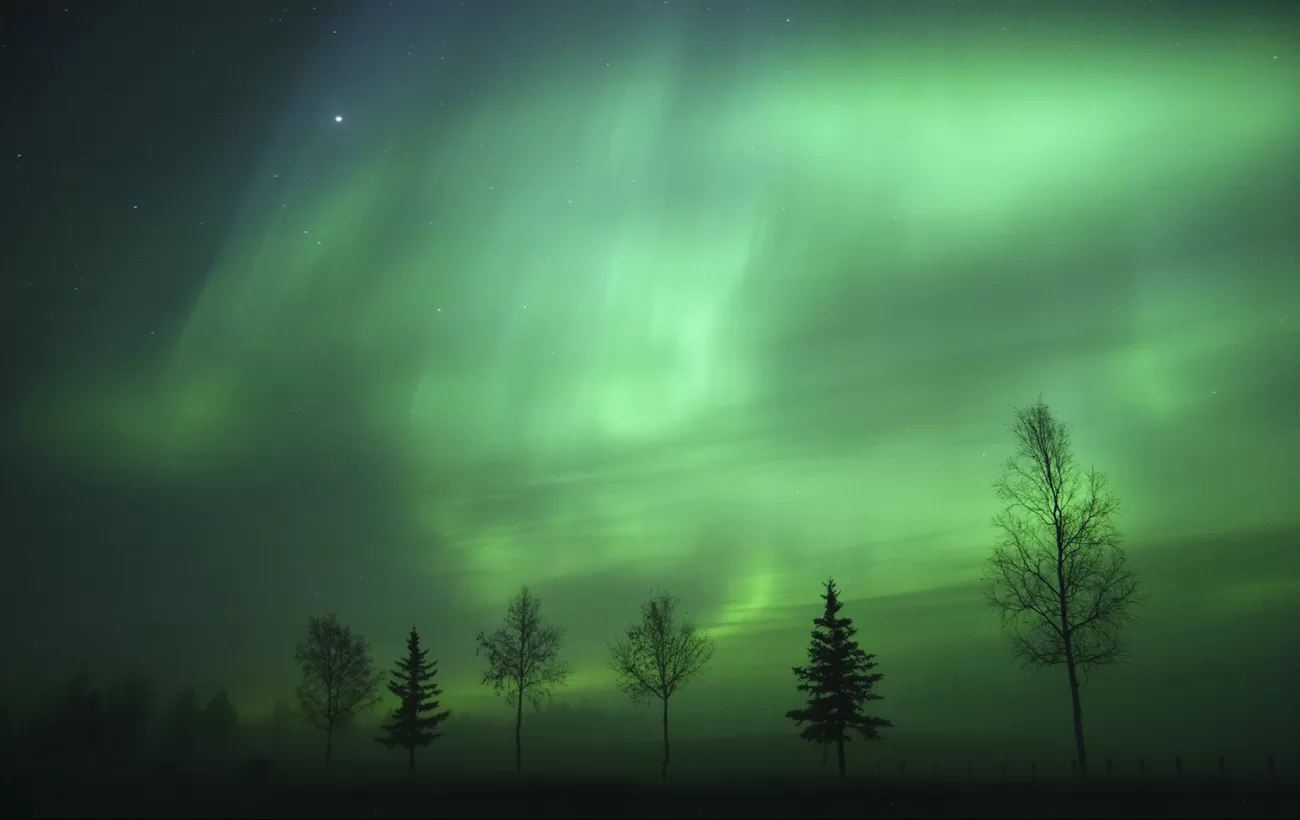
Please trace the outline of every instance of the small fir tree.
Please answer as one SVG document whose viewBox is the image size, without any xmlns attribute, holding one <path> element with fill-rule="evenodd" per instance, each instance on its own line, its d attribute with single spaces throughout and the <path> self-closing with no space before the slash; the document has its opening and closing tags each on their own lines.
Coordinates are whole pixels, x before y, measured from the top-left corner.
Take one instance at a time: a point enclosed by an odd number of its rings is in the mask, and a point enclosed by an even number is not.
<svg viewBox="0 0 1300 820">
<path fill-rule="evenodd" d="M 211 699 L 203 710 L 201 717 L 202 729 L 209 743 L 218 751 L 227 751 L 237 731 L 239 716 L 230 699 L 228 692 L 223 686 Z"/>
<path fill-rule="evenodd" d="M 863 712 L 867 702 L 884 699 L 872 690 L 883 674 L 870 671 L 875 668 L 874 655 L 865 653 L 852 638 L 857 632 L 851 620 L 837 615 L 842 606 L 833 580 L 827 580 L 823 597 L 826 602 L 824 615 L 813 620 L 817 628 L 812 632 L 809 653 L 810 665 L 792 670 L 801 682 L 796 689 L 809 694 L 808 706 L 786 713 L 799 725 L 807 724 L 800 733 L 804 739 L 826 745 L 835 743 L 838 753 L 838 769 L 841 779 L 845 774 L 845 743 L 851 739 L 850 732 L 856 732 L 867 739 L 880 740 L 879 729 L 892 726 L 892 722 Z"/>
<path fill-rule="evenodd" d="M 432 680 L 437 673 L 436 661 L 426 661 L 428 650 L 420 650 L 418 631 L 413 627 L 408 637 L 406 658 L 398 662 L 387 685 L 390 691 L 401 701 L 390 717 L 390 722 L 381 726 L 384 735 L 375 739 L 389 748 L 400 747 L 408 751 L 408 779 L 413 774 L 416 748 L 426 746 L 442 734 L 437 729 L 450 715 L 450 710 L 438 711 L 441 688 Z"/>
</svg>

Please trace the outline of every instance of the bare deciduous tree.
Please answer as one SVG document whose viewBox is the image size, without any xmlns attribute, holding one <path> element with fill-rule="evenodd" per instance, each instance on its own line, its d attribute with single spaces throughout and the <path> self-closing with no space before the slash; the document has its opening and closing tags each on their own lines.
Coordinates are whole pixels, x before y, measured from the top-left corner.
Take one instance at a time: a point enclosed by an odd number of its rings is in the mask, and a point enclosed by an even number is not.
<svg viewBox="0 0 1300 820">
<path fill-rule="evenodd" d="M 660 776 L 665 779 L 670 760 L 670 748 L 668 732 L 668 706 L 670 697 L 687 682 L 697 675 L 713 655 L 713 643 L 707 636 L 697 631 L 691 622 L 677 619 L 678 599 L 661 592 L 642 605 L 640 620 L 628 629 L 626 637 L 610 646 L 611 666 L 618 678 L 619 686 L 635 703 L 652 697 L 661 700 L 664 753 Z"/>
<path fill-rule="evenodd" d="M 306 638 L 296 647 L 295 658 L 301 669 L 302 681 L 296 691 L 299 707 L 305 717 L 317 728 L 327 732 L 325 767 L 330 767 L 334 730 L 357 714 L 378 703 L 378 688 L 384 673 L 375 670 L 368 642 L 360 635 L 354 634 L 349 627 L 340 624 L 332 612 L 326 618 L 310 617 Z"/>
<path fill-rule="evenodd" d="M 545 625 L 540 614 L 540 601 L 525 585 L 509 603 L 503 625 L 491 634 L 481 632 L 477 634 L 478 653 L 487 655 L 488 668 L 483 677 L 483 684 L 491 685 L 498 694 L 503 694 L 508 704 L 516 707 L 515 747 L 517 776 L 522 769 L 521 738 L 523 703 L 526 698 L 538 707 L 546 696 L 567 678 L 568 670 L 558 657 L 563 635 L 562 627 Z"/>
<path fill-rule="evenodd" d="M 1079 681 L 1093 667 L 1113 662 L 1121 656 L 1120 628 L 1131 619 L 1130 611 L 1137 601 L 1138 582 L 1126 563 L 1113 517 L 1119 505 L 1102 475 L 1091 469 L 1084 471 L 1074 462 L 1069 431 L 1040 399 L 1036 404 L 1017 410 L 1012 429 L 1018 447 L 994 486 L 998 497 L 1008 505 L 993 521 L 1002 534 L 988 562 L 989 604 L 997 610 L 1017 656 L 1030 666 L 1066 665 L 1070 690 L 1074 731 L 1080 774 L 1087 775 Z"/>
</svg>

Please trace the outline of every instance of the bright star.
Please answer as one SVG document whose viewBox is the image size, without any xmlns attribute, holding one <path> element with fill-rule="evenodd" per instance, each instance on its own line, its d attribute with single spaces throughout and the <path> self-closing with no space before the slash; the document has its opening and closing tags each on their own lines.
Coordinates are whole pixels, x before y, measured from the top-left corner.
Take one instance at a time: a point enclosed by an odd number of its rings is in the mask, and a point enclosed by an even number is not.
<svg viewBox="0 0 1300 820">
<path fill-rule="evenodd" d="M 342 122 L 343 118 L 341 115 L 336 115 L 334 118 L 335 122 Z"/>
</svg>

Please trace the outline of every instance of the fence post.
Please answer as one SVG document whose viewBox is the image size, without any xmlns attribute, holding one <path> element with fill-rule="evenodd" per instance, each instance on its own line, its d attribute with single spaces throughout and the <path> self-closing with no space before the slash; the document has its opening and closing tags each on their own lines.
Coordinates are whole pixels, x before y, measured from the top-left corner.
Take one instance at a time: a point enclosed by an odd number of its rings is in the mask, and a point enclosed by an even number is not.
<svg viewBox="0 0 1300 820">
<path fill-rule="evenodd" d="M 1037 777 L 1037 761 L 1033 760 L 1031 763 L 1031 782 L 1036 782 Z"/>
<path fill-rule="evenodd" d="M 906 761 L 901 759 L 900 764 L 900 780 L 906 780 Z"/>
<path fill-rule="evenodd" d="M 1221 777 L 1226 776 L 1226 768 L 1225 759 L 1223 755 L 1218 755 L 1218 767 L 1219 773 Z"/>
<path fill-rule="evenodd" d="M 973 781 L 973 762 L 968 761 L 967 770 L 967 777 L 968 783 Z"/>
<path fill-rule="evenodd" d="M 1110 759 L 1106 759 L 1106 774 L 1109 779 L 1112 775 L 1113 767 L 1113 761 Z"/>
<path fill-rule="evenodd" d="M 1005 780 L 1006 774 L 1006 761 L 1002 760 L 999 765 L 999 781 Z"/>
<path fill-rule="evenodd" d="M 1273 753 L 1268 753 L 1267 759 L 1270 779 L 1275 787 L 1277 784 L 1277 772 L 1275 762 L 1275 758 Z"/>
<path fill-rule="evenodd" d="M 1146 774 L 1145 758 L 1140 758 L 1138 762 L 1139 777 L 1145 780 Z"/>
<path fill-rule="evenodd" d="M 1175 761 L 1176 775 L 1176 779 L 1181 781 L 1183 776 L 1183 762 L 1181 756 L 1176 756 Z"/>
<path fill-rule="evenodd" d="M 1071 759 L 1071 778 L 1077 777 L 1078 763 L 1077 759 Z"/>
<path fill-rule="evenodd" d="M 932 777 L 937 780 L 939 776 L 939 763 L 936 761 L 934 761 L 932 767 Z"/>
</svg>

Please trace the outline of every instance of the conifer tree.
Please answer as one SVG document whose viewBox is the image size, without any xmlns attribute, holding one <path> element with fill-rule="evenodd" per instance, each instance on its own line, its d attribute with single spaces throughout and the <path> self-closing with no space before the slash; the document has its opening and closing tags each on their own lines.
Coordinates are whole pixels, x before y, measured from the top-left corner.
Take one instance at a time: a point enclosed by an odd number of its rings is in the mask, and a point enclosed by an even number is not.
<svg viewBox="0 0 1300 820">
<path fill-rule="evenodd" d="M 201 716 L 202 730 L 208 742 L 216 749 L 224 751 L 228 748 L 238 728 L 239 716 L 232 704 L 227 690 L 223 686 L 212 698 L 203 710 Z"/>
<path fill-rule="evenodd" d="M 850 732 L 856 732 L 867 739 L 880 740 L 879 729 L 892 726 L 891 721 L 864 713 L 866 703 L 884 698 L 873 691 L 875 685 L 884 675 L 872 672 L 875 656 L 864 652 L 853 638 L 857 631 L 851 619 L 837 617 L 842 605 L 838 599 L 838 592 L 832 579 L 825 583 L 826 592 L 822 597 L 826 602 L 825 613 L 813 622 L 819 628 L 812 631 L 808 667 L 794 667 L 794 673 L 801 682 L 796 689 L 809 694 L 808 706 L 786 713 L 799 725 L 805 724 L 800 736 L 812 742 L 836 745 L 838 752 L 838 769 L 841 779 L 845 774 L 845 743 L 851 740 Z"/>
<path fill-rule="evenodd" d="M 186 686 L 175 695 L 164 717 L 164 729 L 166 741 L 173 758 L 178 762 L 189 754 L 201 727 L 202 712 L 199 703 L 197 694 L 193 686 Z"/>
<path fill-rule="evenodd" d="M 131 757 L 139 751 L 147 735 L 155 704 L 155 691 L 142 675 L 132 674 L 115 682 L 108 688 L 106 696 L 106 719 L 109 751 L 114 758 L 119 760 Z"/>
<path fill-rule="evenodd" d="M 387 685 L 390 691 L 401 701 L 390 717 L 390 722 L 380 726 L 385 734 L 375 739 L 389 748 L 398 747 L 405 748 L 408 753 L 408 778 L 413 775 L 416 748 L 425 746 L 441 735 L 437 727 L 450 716 L 450 710 L 438 711 L 440 704 L 435 698 L 441 694 L 441 688 L 432 680 L 437 673 L 435 661 L 426 661 L 428 650 L 420 650 L 418 631 L 413 627 L 408 638 L 406 659 L 397 662 Z"/>
</svg>

